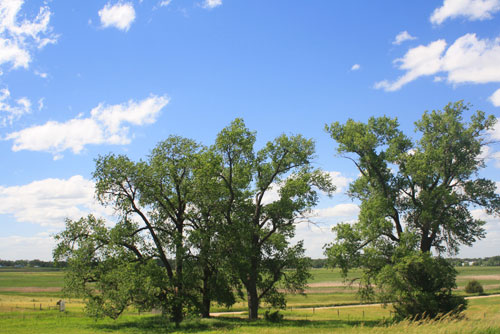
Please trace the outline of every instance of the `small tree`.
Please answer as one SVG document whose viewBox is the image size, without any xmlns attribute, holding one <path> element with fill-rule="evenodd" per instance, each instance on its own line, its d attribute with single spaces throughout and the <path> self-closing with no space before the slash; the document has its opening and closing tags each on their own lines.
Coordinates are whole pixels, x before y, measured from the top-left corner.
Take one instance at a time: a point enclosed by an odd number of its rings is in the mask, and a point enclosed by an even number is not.
<svg viewBox="0 0 500 334">
<path fill-rule="evenodd" d="M 455 301 L 442 303 L 440 289 L 450 293 L 456 273 L 440 259 L 431 260 L 427 254 L 433 250 L 440 254 L 444 252 L 457 253 L 460 245 L 470 245 L 484 236 L 484 221 L 474 218 L 469 211 L 470 207 L 481 207 L 488 213 L 500 213 L 500 196 L 495 193 L 496 187 L 494 182 L 477 176 L 478 172 L 484 165 L 480 151 L 486 143 L 484 134 L 495 125 L 495 118 L 478 111 L 472 115 L 469 122 L 463 121 L 462 114 L 469 108 L 461 102 L 446 105 L 443 111 L 426 112 L 420 121 L 415 123 L 420 136 L 415 142 L 401 132 L 397 120 L 385 117 L 371 118 L 365 123 L 349 120 L 343 125 L 337 122 L 325 127 L 333 139 L 337 141 L 339 153 L 353 161 L 361 176 L 350 185 L 349 192 L 351 197 L 361 202 L 358 220 L 355 224 L 339 224 L 333 229 L 336 233 L 336 241 L 328 246 L 326 252 L 331 265 L 341 267 L 345 274 L 352 267 L 362 267 L 364 272 L 360 282 L 362 297 L 374 297 L 374 284 L 388 292 L 384 296 L 390 296 L 400 304 L 401 316 L 413 316 L 424 311 L 434 315 L 442 312 L 446 313 L 456 306 Z M 442 280 L 434 276 L 429 268 L 434 268 L 444 275 Z M 422 297 L 410 298 L 408 290 Z"/>
<path fill-rule="evenodd" d="M 483 287 L 478 280 L 472 280 L 468 282 L 465 287 L 465 291 L 468 293 L 475 293 L 482 294 L 484 291 Z"/>
</svg>

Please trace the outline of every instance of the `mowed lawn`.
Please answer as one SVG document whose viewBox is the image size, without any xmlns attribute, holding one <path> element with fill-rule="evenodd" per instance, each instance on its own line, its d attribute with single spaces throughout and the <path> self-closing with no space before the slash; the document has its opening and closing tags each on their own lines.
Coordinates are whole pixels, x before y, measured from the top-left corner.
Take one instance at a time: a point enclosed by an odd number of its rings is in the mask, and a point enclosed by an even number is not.
<svg viewBox="0 0 500 334">
<path fill-rule="evenodd" d="M 256 322 L 248 322 L 245 318 L 245 314 L 231 314 L 211 319 L 190 319 L 184 322 L 180 328 L 176 328 L 160 316 L 149 314 L 140 314 L 132 308 L 116 321 L 108 319 L 96 320 L 85 316 L 83 304 L 78 300 L 67 300 L 67 311 L 62 313 L 57 310 L 56 303 L 62 296 L 61 290 L 65 276 L 62 271 L 26 270 L 19 268 L 15 270 L 6 270 L 0 267 L 0 333 L 155 333 L 191 333 L 195 332 L 212 333 L 226 332 L 231 333 L 379 333 L 483 333 L 500 333 L 500 297 L 470 299 L 466 319 L 417 324 L 409 323 L 390 324 L 386 321 L 391 317 L 391 308 L 378 306 L 347 306 L 324 309 L 320 306 L 342 305 L 359 303 L 356 294 L 356 282 L 352 286 L 346 285 L 338 270 L 322 269 L 312 269 L 313 277 L 310 281 L 306 296 L 298 295 L 288 295 L 288 309 L 282 312 L 285 318 L 281 323 L 271 323 L 261 319 Z M 500 267 L 458 267 L 459 274 L 457 281 L 459 288 L 457 293 L 464 294 L 463 288 L 469 280 L 475 278 L 483 284 L 486 294 L 500 293 Z M 246 311 L 246 303 L 242 301 L 233 306 L 232 311 Z M 353 279 L 361 272 L 353 271 L 348 278 Z M 214 312 L 227 310 L 214 306 Z M 266 310 L 265 304 L 260 314 Z"/>
</svg>

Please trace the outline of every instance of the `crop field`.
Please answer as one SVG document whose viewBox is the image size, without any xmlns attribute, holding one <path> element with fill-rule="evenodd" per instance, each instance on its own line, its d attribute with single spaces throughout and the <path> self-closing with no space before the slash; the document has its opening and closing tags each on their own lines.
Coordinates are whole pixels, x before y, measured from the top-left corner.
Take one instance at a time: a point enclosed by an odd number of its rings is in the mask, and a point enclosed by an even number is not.
<svg viewBox="0 0 500 334">
<path fill-rule="evenodd" d="M 485 296 L 476 296 L 469 300 L 469 307 L 463 319 L 452 319 L 436 321 L 390 323 L 391 311 L 390 306 L 384 307 L 380 305 L 352 305 L 358 303 L 355 284 L 351 286 L 345 285 L 338 270 L 315 269 L 305 296 L 300 295 L 288 296 L 288 308 L 282 312 L 285 319 L 278 323 L 272 323 L 261 319 L 255 322 L 247 322 L 245 313 L 226 313 L 210 319 L 188 319 L 177 328 L 162 317 L 154 314 L 140 314 L 132 308 L 117 320 L 103 319 L 96 320 L 85 316 L 83 304 L 78 300 L 66 300 L 66 312 L 59 312 L 55 304 L 61 298 L 64 275 L 62 271 L 25 270 L 21 269 L 13 270 L 0 269 L 0 333 L 16 334 L 21 333 L 189 333 L 197 332 L 210 333 L 399 333 L 500 333 L 500 296 L 486 296 L 500 292 L 500 267 L 466 267 L 457 268 L 459 272 L 457 293 L 465 295 L 464 285 L 473 278 L 479 280 L 485 288 Z M 245 311 L 247 305 L 242 301 L 229 310 L 214 306 L 213 312 L 236 311 Z M 354 279 L 358 272 L 354 271 L 349 278 Z M 261 316 L 266 310 L 265 304 L 261 312 Z"/>
</svg>

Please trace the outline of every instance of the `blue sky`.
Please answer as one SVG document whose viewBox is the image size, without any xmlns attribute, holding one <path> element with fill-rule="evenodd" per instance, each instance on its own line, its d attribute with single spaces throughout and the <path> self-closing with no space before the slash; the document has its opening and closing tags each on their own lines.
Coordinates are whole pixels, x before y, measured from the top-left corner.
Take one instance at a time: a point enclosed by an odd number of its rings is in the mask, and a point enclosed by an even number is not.
<svg viewBox="0 0 500 334">
<path fill-rule="evenodd" d="M 378 1 L 270 1 L 200 0 L 46 1 L 0 0 L 0 149 L 3 157 L 0 166 L 0 259 L 51 259 L 52 235 L 64 228 L 64 217 L 76 218 L 90 212 L 109 216 L 111 211 L 94 203 L 92 175 L 96 155 L 113 152 L 139 159 L 147 155 L 157 142 L 172 134 L 182 135 L 210 145 L 219 131 L 236 117 L 242 117 L 250 129 L 257 131 L 259 146 L 282 133 L 303 135 L 315 139 L 317 146 L 316 165 L 331 173 L 340 190 L 333 198 L 322 200 L 317 210 L 319 226 L 298 225 L 297 239 L 304 239 L 308 256 L 322 257 L 322 246 L 333 239 L 329 228 L 338 221 L 354 221 L 359 209 L 344 194 L 347 184 L 359 174 L 348 161 L 335 156 L 335 144 L 323 130 L 325 124 L 350 118 L 363 121 L 372 116 L 388 115 L 399 119 L 402 129 L 413 135 L 413 124 L 425 110 L 440 109 L 450 101 L 464 100 L 479 109 L 500 118 L 500 0 Z M 474 210 L 475 215 L 486 220 L 488 236 L 471 248 L 462 248 L 461 257 L 499 255 L 500 219 L 486 216 L 481 210 Z M 487 167 L 481 175 L 500 182 L 500 147 L 496 143 L 485 152 Z M 500 140 L 500 126 L 489 135 L 494 140 Z"/>
</svg>

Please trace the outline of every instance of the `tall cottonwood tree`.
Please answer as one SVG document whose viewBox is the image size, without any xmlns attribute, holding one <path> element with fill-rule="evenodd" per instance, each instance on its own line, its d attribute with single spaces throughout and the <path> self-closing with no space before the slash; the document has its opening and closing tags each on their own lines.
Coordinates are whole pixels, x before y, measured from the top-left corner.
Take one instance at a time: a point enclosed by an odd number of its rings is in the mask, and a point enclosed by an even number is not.
<svg viewBox="0 0 500 334">
<path fill-rule="evenodd" d="M 171 136 L 156 146 L 146 161 L 133 162 L 127 156 L 110 154 L 96 159 L 96 168 L 93 176 L 96 182 L 96 196 L 101 204 L 113 207 L 121 220 L 113 229 L 103 229 L 99 224 L 91 223 L 95 218 L 74 222 L 68 221 L 66 230 L 58 236 L 60 243 L 54 254 L 60 258 L 68 258 L 73 267 L 77 267 L 82 263 L 79 248 L 87 249 L 87 258 L 99 267 L 101 263 L 115 263 L 119 258 L 122 264 L 135 263 L 138 275 L 143 276 L 141 265 L 161 264 L 155 270 L 155 274 L 147 280 L 156 288 L 156 306 L 161 306 L 176 323 L 182 322 L 184 309 L 194 306 L 197 295 L 192 266 L 187 266 L 190 246 L 187 242 L 187 234 L 192 228 L 188 219 L 195 188 L 194 170 L 197 166 L 200 146 L 191 140 L 175 136 Z M 108 298 L 111 303 L 121 300 L 129 302 L 135 298 L 110 280 L 108 288 L 101 291 L 115 291 L 114 298 Z M 89 301 L 101 300 L 101 304 L 107 304 L 106 296 L 91 295 Z M 90 226 L 85 233 L 80 233 L 79 229 L 86 224 Z M 100 252 L 105 249 L 114 251 Z M 116 235 L 112 239 L 109 235 Z"/>
<path fill-rule="evenodd" d="M 496 187 L 494 182 L 478 176 L 478 171 L 485 165 L 481 155 L 482 148 L 486 145 L 486 133 L 495 125 L 495 118 L 477 110 L 466 123 L 462 116 L 469 108 L 461 102 L 447 104 L 442 111 L 427 112 L 415 124 L 419 139 L 413 140 L 402 133 L 397 120 L 384 117 L 370 118 L 366 124 L 349 119 L 344 125 L 336 122 L 325 128 L 338 144 L 338 153 L 352 160 L 361 176 L 350 185 L 349 195 L 361 202 L 358 222 L 352 225 L 344 223 L 335 226 L 336 240 L 327 248 L 326 253 L 332 265 L 341 267 L 346 273 L 349 268 L 361 266 L 365 269 L 363 279 L 365 291 L 371 294 L 373 281 L 380 288 L 388 284 L 386 298 L 395 298 L 395 280 L 388 280 L 392 266 L 400 261 L 406 261 L 407 266 L 400 266 L 401 281 L 416 278 L 407 276 L 413 265 L 422 269 L 421 274 L 427 278 L 415 283 L 415 291 L 426 292 L 429 296 L 419 300 L 411 299 L 410 294 L 404 294 L 407 303 L 420 303 L 422 307 L 413 308 L 416 312 L 430 306 L 430 300 L 443 298 L 443 290 L 448 299 L 455 284 L 454 277 L 431 287 L 423 287 L 432 279 L 426 268 L 435 268 L 437 262 L 423 254 L 431 252 L 457 254 L 460 245 L 470 246 L 485 235 L 483 226 L 485 222 L 472 216 L 470 209 L 474 207 L 482 208 L 489 214 L 500 214 L 500 196 L 495 193 Z M 448 303 L 441 310 L 437 305 L 435 315 L 454 303 Z M 417 260 L 418 264 L 407 262 L 406 256 Z M 402 306 L 403 313 L 411 309 Z"/>
<path fill-rule="evenodd" d="M 294 292 L 302 291 L 308 278 L 308 262 L 305 257 L 302 242 L 290 246 L 290 239 L 294 236 L 295 224 L 305 219 L 307 213 L 319 200 L 318 192 L 322 191 L 330 195 L 335 189 L 328 175 L 312 167 L 312 160 L 314 156 L 314 144 L 312 140 L 306 139 L 299 135 L 291 136 L 282 135 L 267 143 L 265 147 L 255 152 L 255 134 L 247 129 L 242 119 L 237 119 L 220 132 L 212 149 L 220 158 L 220 167 L 218 172 L 223 188 L 220 198 L 222 213 L 224 220 L 223 231 L 231 269 L 241 282 L 246 291 L 248 303 L 249 319 L 258 319 L 258 309 L 262 300 L 280 308 L 285 305 L 284 295 L 277 287 Z M 266 201 L 266 197 L 273 189 L 277 189 L 276 198 L 272 201 Z"/>
</svg>

